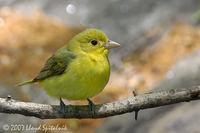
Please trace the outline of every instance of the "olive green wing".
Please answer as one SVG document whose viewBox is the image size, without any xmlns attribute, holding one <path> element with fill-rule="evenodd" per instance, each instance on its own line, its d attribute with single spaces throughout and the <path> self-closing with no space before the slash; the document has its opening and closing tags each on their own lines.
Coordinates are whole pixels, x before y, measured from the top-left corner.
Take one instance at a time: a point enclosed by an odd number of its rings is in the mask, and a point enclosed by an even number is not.
<svg viewBox="0 0 200 133">
<path fill-rule="evenodd" d="M 47 78 L 53 76 L 62 74 L 67 68 L 67 67 L 74 58 L 75 60 L 75 55 L 72 53 L 68 51 L 64 51 L 66 52 L 59 53 L 54 55 L 48 59 L 44 66 L 41 70 L 39 74 L 32 80 L 37 81 L 39 81 Z"/>
<path fill-rule="evenodd" d="M 66 50 L 61 50 L 59 51 L 49 58 L 46 62 L 44 66 L 36 77 L 32 80 L 28 81 L 18 84 L 18 86 L 24 85 L 29 83 L 33 83 L 39 81 L 41 81 L 49 77 L 55 76 L 58 75 L 65 73 L 64 72 L 67 68 L 67 67 L 76 57 L 73 53 Z"/>
</svg>

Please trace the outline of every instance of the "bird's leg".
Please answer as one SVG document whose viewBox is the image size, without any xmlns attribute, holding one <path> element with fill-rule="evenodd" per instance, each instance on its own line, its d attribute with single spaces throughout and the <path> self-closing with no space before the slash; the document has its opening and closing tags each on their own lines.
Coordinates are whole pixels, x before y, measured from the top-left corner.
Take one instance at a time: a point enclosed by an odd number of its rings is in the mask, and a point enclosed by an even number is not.
<svg viewBox="0 0 200 133">
<path fill-rule="evenodd" d="M 95 113 L 95 105 L 88 97 L 87 99 L 88 103 L 89 111 L 92 112 L 92 117 L 94 117 Z"/>
<path fill-rule="evenodd" d="M 60 110 L 63 114 L 65 111 L 65 106 L 66 106 L 61 97 L 60 98 Z"/>
</svg>

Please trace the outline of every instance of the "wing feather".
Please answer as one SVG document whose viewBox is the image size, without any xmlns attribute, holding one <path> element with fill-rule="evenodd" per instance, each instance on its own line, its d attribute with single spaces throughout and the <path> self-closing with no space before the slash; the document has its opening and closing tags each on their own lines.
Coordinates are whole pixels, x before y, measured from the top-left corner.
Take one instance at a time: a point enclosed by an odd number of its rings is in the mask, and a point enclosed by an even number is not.
<svg viewBox="0 0 200 133">
<path fill-rule="evenodd" d="M 33 80 L 33 82 L 35 82 L 43 80 L 49 77 L 59 75 L 64 73 L 64 72 L 67 68 L 67 67 L 74 58 L 75 60 L 75 55 L 73 53 L 66 50 L 61 50 L 48 59 L 44 66 L 39 73 Z"/>
</svg>

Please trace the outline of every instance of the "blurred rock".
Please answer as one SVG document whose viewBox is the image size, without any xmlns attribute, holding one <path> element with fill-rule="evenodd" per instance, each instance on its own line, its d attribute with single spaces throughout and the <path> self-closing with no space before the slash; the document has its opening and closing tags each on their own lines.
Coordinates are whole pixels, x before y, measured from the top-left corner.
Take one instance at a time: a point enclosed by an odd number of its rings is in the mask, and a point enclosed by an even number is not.
<svg viewBox="0 0 200 133">
<path fill-rule="evenodd" d="M 134 113 L 127 114 L 110 118 L 109 117 L 101 128 L 97 129 L 97 133 L 102 133 L 100 132 L 109 133 L 127 133 L 131 132 L 138 133 L 175 133 L 179 132 L 184 133 L 198 133 L 200 130 L 199 126 L 200 124 L 200 114 L 199 116 L 200 108 L 200 101 L 194 101 L 187 103 L 182 103 L 151 109 L 144 110 L 139 112 L 139 120 L 137 121 L 134 120 Z M 167 74 L 164 80 L 154 88 L 158 88 L 154 91 L 159 91 L 163 89 L 170 89 L 188 87 L 198 85 L 200 84 L 200 75 L 199 77 L 200 69 L 200 50 L 184 59 L 179 61 Z"/>
<path fill-rule="evenodd" d="M 147 48 L 141 52 L 134 54 L 125 62 L 124 69 L 125 71 L 129 70 L 128 74 L 119 73 L 125 76 L 119 76 L 124 79 L 126 80 L 124 81 L 130 81 L 136 85 L 135 87 L 133 86 L 129 86 L 125 88 L 138 88 L 140 92 L 144 92 L 151 88 L 161 81 L 168 71 L 167 77 L 169 78 L 173 77 L 173 72 L 169 71 L 173 65 L 177 63 L 179 60 L 184 58 L 200 49 L 200 28 L 195 26 L 196 27 L 186 24 L 182 23 L 178 23 L 169 29 L 169 30 L 165 35 L 152 46 Z M 139 78 L 135 78 L 140 76 L 139 80 L 133 80 Z M 128 85 L 130 83 L 124 82 L 124 84 Z M 132 77 L 128 76 L 132 74 Z M 129 69 L 132 67 L 134 69 Z M 133 82 L 136 81 L 136 83 Z"/>
<path fill-rule="evenodd" d="M 79 32 L 80 32 L 81 28 L 71 28 L 56 20 L 47 16 L 40 12 L 34 12 L 31 16 L 27 16 L 18 12 L 14 10 L 8 9 L 0 9 L 0 18 L 2 19 L 3 23 L 0 29 L 0 73 L 1 73 L 0 77 L 1 81 L 8 84 L 12 84 L 18 82 L 19 82 L 28 77 L 34 77 L 38 72 L 41 68 L 45 60 L 49 58 L 55 51 L 57 49 L 66 44 L 70 38 Z"/>
<path fill-rule="evenodd" d="M 78 1 L 70 0 L 59 0 L 55 1 L 43 0 L 44 1 L 38 0 L 11 0 L 7 1 L 3 0 L 0 0 L 0 7 L 5 9 L 9 7 L 10 8 L 16 9 L 25 13 L 29 13 L 39 9 L 44 11 L 47 14 L 63 21 L 69 24 L 78 26 L 82 25 L 88 27 L 95 27 L 99 28 L 103 30 L 109 35 L 111 39 L 121 43 L 123 47 L 114 51 L 112 55 L 112 64 L 118 67 L 123 65 L 122 64 L 119 59 L 128 55 L 139 48 L 150 45 L 155 41 L 157 37 L 145 40 L 146 31 L 152 30 L 152 29 L 160 26 L 163 30 L 157 33 L 158 36 L 162 34 L 170 24 L 175 22 L 179 20 L 184 21 L 191 21 L 191 16 L 200 6 L 200 0 L 167 0 L 127 0 L 126 2 L 119 0 L 109 0 L 111 1 L 103 0 L 83 0 L 85 1 L 77 0 Z"/>
<path fill-rule="evenodd" d="M 172 67 L 173 68 L 169 71 L 167 73 L 165 77 L 158 86 L 155 87 L 155 90 L 158 90 L 168 88 L 172 89 L 177 88 L 181 88 L 195 86 L 200 85 L 200 51 L 198 51 L 187 57 L 183 60 L 178 61 L 176 65 Z"/>
<path fill-rule="evenodd" d="M 122 47 L 112 52 L 111 63 L 118 67 L 128 68 L 119 60 L 131 56 L 134 51 L 154 44 L 168 29 L 173 22 L 182 21 L 190 22 L 192 13 L 200 7 L 200 1 L 198 0 L 134 0 L 127 0 L 126 2 L 119 0 L 86 0 L 82 1 L 64 0 L 51 1 L 47 0 L 8 0 L 10 1 L 0 0 L 0 6 L 5 16 L 0 16 L 0 28 L 6 25 L 6 30 L 1 30 L 1 39 L 6 40 L 1 43 L 1 69 L 1 81 L 5 80 L 6 84 L 12 80 L 27 79 L 27 77 L 33 77 L 38 71 L 42 64 L 53 52 L 70 38 L 72 34 L 76 34 L 78 30 L 71 30 L 60 22 L 64 22 L 73 26 L 78 26 L 96 27 L 104 30 L 112 40 L 122 43 Z M 138 133 L 147 132 L 161 132 L 183 130 L 187 131 L 194 125 L 191 131 L 195 131 L 196 124 L 199 124 L 198 120 L 199 118 L 196 114 L 198 110 L 198 101 L 190 103 L 163 107 L 156 109 L 150 109 L 139 112 L 139 121 L 134 121 L 134 113 L 128 114 L 107 119 L 104 126 L 98 129 L 99 133 L 114 132 L 134 132 Z M 126 88 L 135 86 L 140 83 L 142 84 L 146 80 L 150 81 L 148 85 L 151 86 L 155 83 L 148 79 L 152 79 L 155 81 L 165 74 L 168 69 L 162 67 L 170 67 L 178 60 L 174 60 L 167 65 L 162 62 L 157 62 L 157 60 L 165 61 L 172 58 L 179 59 L 174 57 L 175 56 L 168 53 L 175 47 L 163 47 L 169 51 L 162 50 L 159 55 L 163 55 L 166 51 L 165 57 L 161 58 L 158 54 L 154 54 L 154 58 L 149 59 L 151 66 L 154 59 L 155 67 L 151 67 L 147 66 L 143 67 L 144 69 L 138 72 L 136 68 L 125 69 L 119 74 L 114 75 L 117 82 L 120 76 L 120 87 Z M 57 100 L 49 98 L 44 92 L 38 89 L 30 88 L 29 86 L 18 90 L 2 89 L 2 98 L 9 94 L 13 95 L 18 99 L 25 101 L 31 101 L 35 102 L 57 104 Z M 178 46 L 177 44 L 177 37 L 172 44 L 170 39 L 164 43 L 164 45 L 173 44 L 170 46 L 177 46 L 178 51 L 184 43 L 191 51 L 191 44 L 194 45 L 190 38 L 199 38 L 198 33 L 192 34 L 197 29 L 189 30 L 185 32 L 180 29 L 181 34 L 178 35 Z M 19 122 L 26 123 L 40 124 L 47 121 L 42 121 L 36 118 L 31 118 L 18 115 L 1 114 L 0 119 L 5 121 L 1 121 L 0 125 L 8 123 L 14 123 L 19 124 Z M 174 71 L 169 71 L 166 77 L 171 80 L 164 80 L 159 86 L 159 88 L 177 87 L 177 86 L 197 84 L 198 79 L 193 82 L 192 76 L 188 82 L 186 77 L 183 85 L 178 79 L 178 82 L 174 82 L 176 75 L 185 76 L 189 75 L 174 74 Z M 86 122 L 82 119 L 79 132 L 91 131 L 97 127 L 102 122 L 92 121 Z M 25 14 L 31 18 L 21 17 L 13 13 L 7 14 L 11 8 Z M 115 86 L 111 91 L 116 93 L 108 93 L 108 98 L 112 97 L 116 98 L 124 90 L 116 91 Z M 34 11 L 42 10 L 48 15 L 61 21 L 55 20 L 40 14 L 33 15 Z M 179 53 L 175 50 L 178 53 L 176 57 L 181 57 L 191 52 L 183 52 L 184 54 Z M 192 109 L 188 113 L 184 111 L 192 105 Z M 141 76 L 141 71 L 147 73 L 147 76 Z M 158 78 L 148 75 L 162 75 Z M 22 46 L 20 50 L 16 50 L 16 46 Z M 194 44 L 200 44 L 196 40 Z M 183 129 L 178 128 L 184 125 Z M 191 123 L 185 123 L 186 120 Z M 173 32 L 170 36 L 174 36 Z M 156 66 L 160 65 L 160 69 Z M 5 21 L 10 20 L 10 23 Z M 177 115 L 178 111 L 181 114 Z M 32 48 L 37 46 L 39 48 Z M 144 66 L 144 63 L 140 66 Z M 126 82 L 124 79 L 128 79 Z M 194 111 L 195 107 L 197 111 Z M 79 125 L 77 123 L 73 125 Z M 3 132 L 1 128 L 0 132 Z M 187 114 L 186 116 L 181 116 Z"/>
</svg>

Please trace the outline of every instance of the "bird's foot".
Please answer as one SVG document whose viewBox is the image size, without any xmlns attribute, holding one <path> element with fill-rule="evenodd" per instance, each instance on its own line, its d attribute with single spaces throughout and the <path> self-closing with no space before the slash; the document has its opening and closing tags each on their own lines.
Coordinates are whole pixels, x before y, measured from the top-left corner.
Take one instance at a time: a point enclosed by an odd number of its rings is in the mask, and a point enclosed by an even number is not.
<svg viewBox="0 0 200 133">
<path fill-rule="evenodd" d="M 92 119 L 95 115 L 95 105 L 88 97 L 87 99 L 88 103 L 89 111 L 92 112 Z"/>
<path fill-rule="evenodd" d="M 65 112 L 65 106 L 66 106 L 61 97 L 60 98 L 60 112 L 64 114 Z"/>
</svg>

